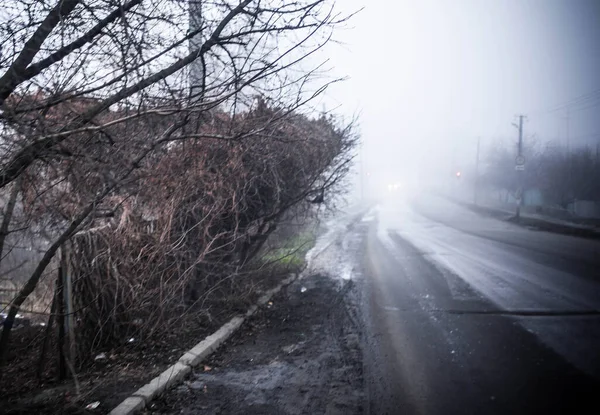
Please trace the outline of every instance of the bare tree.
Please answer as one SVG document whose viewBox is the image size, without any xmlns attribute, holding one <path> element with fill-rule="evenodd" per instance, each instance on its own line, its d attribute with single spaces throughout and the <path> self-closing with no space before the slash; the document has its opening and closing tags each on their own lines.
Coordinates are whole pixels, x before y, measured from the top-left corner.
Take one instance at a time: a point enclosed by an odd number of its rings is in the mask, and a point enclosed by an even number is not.
<svg viewBox="0 0 600 415">
<path fill-rule="evenodd" d="M 195 234 L 195 242 L 186 243 L 188 259 L 176 262 L 183 267 L 167 279 L 199 273 L 197 265 L 210 255 L 211 260 L 246 262 L 285 210 L 333 187 L 346 172 L 355 133 L 331 120 L 313 120 L 301 113 L 304 106 L 334 80 L 320 81 L 321 67 L 318 63 L 310 70 L 295 70 L 331 39 L 333 29 L 348 18 L 336 13 L 331 0 L 275 1 L 233 1 L 221 0 L 201 2 L 202 22 L 188 27 L 189 1 L 163 0 L 151 3 L 143 0 L 64 0 L 58 1 L 10 0 L 1 14 L 0 101 L 1 109 L 0 190 L 19 181 L 22 211 L 30 228 L 42 229 L 50 242 L 34 270 L 11 303 L 0 339 L 0 361 L 4 362 L 15 315 L 39 283 L 61 246 L 85 229 L 109 228 L 116 239 L 125 228 L 130 232 L 118 239 L 124 251 L 122 258 L 140 258 L 141 252 L 132 251 L 132 241 L 141 236 L 158 239 L 135 247 L 150 256 L 177 251 L 178 244 Z M 189 67 L 201 65 L 200 87 L 189 89 Z M 228 197 L 214 196 L 229 187 Z M 166 215 L 164 200 L 172 202 Z M 121 301 L 111 304 L 113 314 Z M 12 215 L 4 215 L 7 228 Z M 161 225 L 149 233 L 145 227 Z M 176 219 L 180 223 L 162 221 Z"/>
</svg>

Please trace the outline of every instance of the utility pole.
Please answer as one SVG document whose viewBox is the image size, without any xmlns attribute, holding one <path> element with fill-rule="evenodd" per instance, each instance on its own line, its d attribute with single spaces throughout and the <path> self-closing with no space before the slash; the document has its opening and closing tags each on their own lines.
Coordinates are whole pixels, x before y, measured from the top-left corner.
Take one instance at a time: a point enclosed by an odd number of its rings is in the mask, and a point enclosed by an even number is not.
<svg viewBox="0 0 600 415">
<path fill-rule="evenodd" d="M 450 172 L 451 176 L 453 176 L 456 172 L 456 145 L 454 142 L 452 149 L 451 167 Z"/>
<path fill-rule="evenodd" d="M 567 107 L 566 114 L 566 133 L 567 149 L 567 153 L 570 154 L 571 152 L 571 148 L 570 129 L 570 107 Z"/>
<path fill-rule="evenodd" d="M 479 170 L 480 148 L 480 137 L 478 137 L 477 140 L 477 150 L 476 155 L 475 174 L 474 193 L 473 197 L 475 206 L 476 205 L 477 205 L 478 200 L 479 174 Z"/>
<path fill-rule="evenodd" d="M 195 35 L 190 38 L 189 45 L 189 52 L 199 51 L 203 43 L 202 34 L 202 27 L 204 23 L 203 18 L 203 0 L 188 0 L 188 11 L 189 17 L 188 28 L 190 32 L 195 32 Z M 200 101 L 204 92 L 205 84 L 205 69 L 202 60 L 198 57 L 189 66 L 189 81 L 190 97 L 194 103 Z"/>
<path fill-rule="evenodd" d="M 523 172 L 524 168 L 523 147 L 523 123 L 524 115 L 519 115 L 519 119 L 518 130 L 519 132 L 517 157 L 515 167 L 517 171 L 518 185 L 515 218 L 518 222 L 520 219 L 520 214 L 523 196 Z"/>
<path fill-rule="evenodd" d="M 361 203 L 364 203 L 364 176 L 365 172 L 364 165 L 365 162 L 364 157 L 364 152 L 362 139 L 359 143 L 360 157 L 360 173 L 359 171 L 360 179 L 360 197 Z"/>
<path fill-rule="evenodd" d="M 459 176 L 458 172 L 457 174 L 456 158 L 456 143 L 453 143 L 452 152 L 450 172 L 449 178 L 453 181 L 449 187 L 443 191 L 453 198 L 458 198 L 457 194 L 458 192 L 457 179 Z"/>
<path fill-rule="evenodd" d="M 567 107 L 566 124 L 566 131 L 567 147 L 568 169 L 568 180 L 569 188 L 572 189 L 574 185 L 573 180 L 573 163 L 572 150 L 570 130 L 570 107 Z M 569 193 L 569 200 L 571 195 Z"/>
</svg>

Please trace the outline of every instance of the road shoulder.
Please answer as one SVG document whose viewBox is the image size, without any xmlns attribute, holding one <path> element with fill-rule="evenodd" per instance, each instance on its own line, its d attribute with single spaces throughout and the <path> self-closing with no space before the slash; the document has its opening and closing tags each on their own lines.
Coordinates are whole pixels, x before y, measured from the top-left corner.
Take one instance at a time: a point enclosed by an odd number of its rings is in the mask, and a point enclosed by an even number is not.
<svg viewBox="0 0 600 415">
<path fill-rule="evenodd" d="M 300 279 L 283 290 L 257 311 L 224 346 L 202 365 L 196 369 L 183 385 L 169 391 L 146 410 L 145 414 L 184 414 L 201 413 L 240 414 L 297 414 L 301 413 L 358 414 L 363 412 L 363 391 L 362 360 L 360 348 L 360 330 L 353 317 L 351 298 L 355 287 L 353 282 L 337 280 L 317 274 Z"/>
</svg>

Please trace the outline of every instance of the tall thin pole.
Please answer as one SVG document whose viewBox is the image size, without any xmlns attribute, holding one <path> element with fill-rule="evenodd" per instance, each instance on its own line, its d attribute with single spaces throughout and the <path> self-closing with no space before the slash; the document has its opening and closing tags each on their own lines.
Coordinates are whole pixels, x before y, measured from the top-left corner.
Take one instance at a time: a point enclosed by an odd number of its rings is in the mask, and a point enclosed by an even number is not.
<svg viewBox="0 0 600 415">
<path fill-rule="evenodd" d="M 360 155 L 360 196 L 361 202 L 364 202 L 364 180 L 365 180 L 364 176 L 365 172 L 364 165 L 365 164 L 364 155 L 363 141 L 361 140 L 359 145 Z"/>
<path fill-rule="evenodd" d="M 574 184 L 573 181 L 573 166 L 572 147 L 571 143 L 570 124 L 570 107 L 567 107 L 566 126 L 567 151 L 568 165 L 568 185 L 570 189 L 573 189 Z"/>
<path fill-rule="evenodd" d="M 477 205 L 478 200 L 479 174 L 479 170 L 480 148 L 480 137 L 478 137 L 477 140 L 477 150 L 476 154 L 475 173 L 474 194 L 473 196 L 474 200 L 474 204 Z"/>
<path fill-rule="evenodd" d="M 189 40 L 189 47 L 190 53 L 199 50 L 203 43 L 202 32 L 204 22 L 203 19 L 203 9 L 202 0 L 188 0 L 189 28 L 189 32 L 198 32 Z M 190 98 L 195 102 L 200 101 L 204 92 L 205 84 L 205 69 L 202 59 L 199 57 L 191 63 L 189 67 L 189 78 Z"/>
<path fill-rule="evenodd" d="M 517 171 L 518 180 L 517 203 L 515 217 L 517 221 L 520 219 L 520 214 L 523 197 L 523 173 L 522 169 Z M 523 120 L 524 116 L 520 114 L 519 119 L 519 123 L 518 128 L 519 132 L 518 145 L 518 158 L 520 159 L 522 158 L 523 142 Z"/>
<path fill-rule="evenodd" d="M 452 178 L 456 172 L 456 145 L 454 142 L 452 149 L 451 167 L 450 172 Z"/>
<path fill-rule="evenodd" d="M 65 319 L 66 332 L 68 337 L 68 352 L 67 354 L 71 364 L 74 364 L 76 360 L 76 348 L 74 330 L 73 292 L 73 286 L 72 276 L 70 268 L 69 255 L 69 244 L 65 243 L 61 248 L 60 253 L 60 265 L 63 269 L 63 274 L 64 310 L 66 314 Z"/>
<path fill-rule="evenodd" d="M 567 153 L 570 154 L 571 150 L 571 146 L 570 127 L 570 107 L 567 107 L 566 114 L 566 133 L 567 149 Z"/>
<path fill-rule="evenodd" d="M 59 332 L 58 339 L 58 353 L 59 357 L 58 364 L 58 380 L 62 380 L 66 379 L 67 373 L 67 368 L 65 352 L 65 340 L 66 336 L 64 292 L 64 273 L 65 271 L 61 263 L 58 269 L 57 286 L 57 309 L 58 319 L 57 323 Z"/>
</svg>

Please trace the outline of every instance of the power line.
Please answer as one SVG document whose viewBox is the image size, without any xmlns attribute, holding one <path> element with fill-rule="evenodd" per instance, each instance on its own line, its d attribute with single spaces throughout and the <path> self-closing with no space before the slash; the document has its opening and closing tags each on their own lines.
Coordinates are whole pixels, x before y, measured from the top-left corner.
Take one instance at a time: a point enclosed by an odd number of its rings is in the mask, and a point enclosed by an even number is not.
<svg viewBox="0 0 600 415">
<path fill-rule="evenodd" d="M 599 137 L 600 139 L 600 132 L 596 132 L 594 133 L 584 134 L 573 137 L 570 137 L 574 140 L 582 140 Z"/>
<path fill-rule="evenodd" d="M 594 103 L 590 103 L 590 105 L 587 105 L 583 107 L 579 107 L 575 109 L 572 109 L 571 112 L 579 112 L 587 110 L 593 108 L 598 107 L 600 104 L 600 100 L 598 100 L 598 101 Z"/>
<path fill-rule="evenodd" d="M 600 89 L 592 91 L 575 98 L 557 106 L 555 106 L 547 111 L 550 112 L 557 111 L 568 107 L 572 107 L 587 103 L 596 99 L 600 98 Z"/>
<path fill-rule="evenodd" d="M 561 104 L 555 105 L 542 110 L 532 112 L 529 114 L 540 115 L 550 114 L 559 111 L 574 108 L 578 111 L 583 110 L 594 107 L 600 105 L 600 89 L 592 91 L 574 98 Z"/>
</svg>

